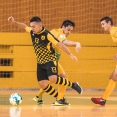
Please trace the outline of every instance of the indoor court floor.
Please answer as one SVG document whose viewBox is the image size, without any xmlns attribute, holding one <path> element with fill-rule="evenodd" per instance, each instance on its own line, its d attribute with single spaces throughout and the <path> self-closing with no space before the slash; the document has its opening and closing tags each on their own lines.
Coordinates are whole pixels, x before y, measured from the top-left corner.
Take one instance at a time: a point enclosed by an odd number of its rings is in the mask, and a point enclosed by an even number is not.
<svg viewBox="0 0 117 117">
<path fill-rule="evenodd" d="M 96 105 L 91 102 L 90 99 L 92 97 L 99 97 L 102 95 L 103 91 L 99 92 L 100 91 L 94 91 L 90 92 L 88 91 L 84 91 L 82 95 L 77 94 L 77 92 L 70 90 L 66 91 L 66 93 L 65 97 L 70 104 L 72 105 L 68 106 L 51 106 L 51 102 L 52 104 L 55 100 L 53 97 L 46 94 L 43 95 L 44 104 L 42 105 L 38 105 L 32 100 L 35 95 L 37 94 L 38 90 L 1 90 L 0 93 L 0 117 L 117 117 L 117 93 L 116 91 L 112 93 L 112 94 L 109 98 L 105 106 Z M 23 99 L 22 103 L 18 106 L 12 106 L 9 102 L 9 95 L 13 93 L 19 93 L 21 94 Z"/>
</svg>

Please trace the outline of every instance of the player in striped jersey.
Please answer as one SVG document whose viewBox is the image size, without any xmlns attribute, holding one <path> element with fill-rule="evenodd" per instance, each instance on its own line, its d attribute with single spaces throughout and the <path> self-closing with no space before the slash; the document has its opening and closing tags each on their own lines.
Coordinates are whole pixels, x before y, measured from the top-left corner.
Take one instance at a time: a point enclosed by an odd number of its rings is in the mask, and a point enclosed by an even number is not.
<svg viewBox="0 0 117 117">
<path fill-rule="evenodd" d="M 76 48 L 76 50 L 78 53 L 81 48 L 81 46 L 79 42 L 76 42 L 68 40 L 67 37 L 73 30 L 75 26 L 75 23 L 73 21 L 69 20 L 64 20 L 61 26 L 61 28 L 56 29 L 52 29 L 50 32 L 61 42 L 65 45 L 68 46 L 75 46 Z M 33 99 L 35 101 L 39 104 L 43 104 L 44 103 L 42 99 L 42 94 L 43 96 L 44 91 L 45 90 L 41 89 L 40 90 L 38 93 Z M 66 86 L 58 85 L 58 99 L 60 99 L 64 97 L 65 91 L 66 90 Z M 66 74 L 60 63 L 58 61 L 58 73 L 60 77 L 62 77 L 67 78 Z M 60 59 L 61 55 L 61 49 L 54 45 L 52 46 L 54 47 L 57 59 L 58 60 Z M 67 103 L 65 99 L 64 104 L 66 105 L 70 105 L 68 102 Z M 51 104 L 54 105 L 58 105 L 60 104 L 54 103 Z"/>
<path fill-rule="evenodd" d="M 80 86 L 77 82 L 73 83 L 64 78 L 60 77 L 58 77 L 57 68 L 57 59 L 55 53 L 55 51 L 52 45 L 52 44 L 57 46 L 60 48 L 69 55 L 72 59 L 77 61 L 77 58 L 71 53 L 67 47 L 63 44 L 52 34 L 42 26 L 42 22 L 40 18 L 38 16 L 34 16 L 34 17 L 30 19 L 30 26 L 29 28 L 26 24 L 15 21 L 13 17 L 12 16 L 8 18 L 8 21 L 19 28 L 25 30 L 30 34 L 33 46 L 36 54 L 37 60 L 37 78 L 39 85 L 44 91 L 50 95 L 51 95 L 56 98 L 56 103 L 58 103 L 61 105 L 65 104 L 64 103 L 64 98 L 58 99 L 58 93 L 49 83 L 48 85 L 48 80 L 53 83 L 65 86 L 68 86 L 72 88 L 78 92 L 79 93 L 83 92 L 82 91 L 82 89 Z"/>
</svg>

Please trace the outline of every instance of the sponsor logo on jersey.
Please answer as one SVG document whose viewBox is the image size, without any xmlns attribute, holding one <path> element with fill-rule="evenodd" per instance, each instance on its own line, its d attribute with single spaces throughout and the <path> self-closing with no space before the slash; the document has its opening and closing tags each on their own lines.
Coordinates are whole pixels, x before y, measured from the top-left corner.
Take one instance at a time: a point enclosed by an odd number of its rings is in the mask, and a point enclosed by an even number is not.
<svg viewBox="0 0 117 117">
<path fill-rule="evenodd" d="M 60 38 L 64 39 L 62 38 L 65 38 L 65 35 L 62 35 L 61 33 Z"/>
</svg>

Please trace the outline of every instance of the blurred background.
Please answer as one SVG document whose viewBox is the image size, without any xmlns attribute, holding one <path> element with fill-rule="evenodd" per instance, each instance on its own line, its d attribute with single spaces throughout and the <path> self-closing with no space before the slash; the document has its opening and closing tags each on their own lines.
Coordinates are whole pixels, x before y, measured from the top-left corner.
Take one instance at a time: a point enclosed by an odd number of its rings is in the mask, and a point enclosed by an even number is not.
<svg viewBox="0 0 117 117">
<path fill-rule="evenodd" d="M 60 1 L 56 0 L 1 0 L 0 9 L 0 31 L 3 32 L 21 32 L 21 30 L 17 29 L 18 28 L 12 26 L 7 22 L 7 18 L 12 15 L 17 21 L 27 23 L 25 24 L 29 25 L 29 20 L 34 16 L 38 16 L 42 19 L 44 26 L 48 29 L 56 28 L 60 27 L 63 20 L 68 19 L 72 20 L 77 24 L 73 33 L 81 33 L 96 34 L 103 33 L 103 31 L 100 27 L 100 18 L 104 17 L 105 16 L 109 16 L 113 18 L 114 20 L 115 25 L 117 25 L 117 1 L 115 0 L 58 0 Z"/>
</svg>

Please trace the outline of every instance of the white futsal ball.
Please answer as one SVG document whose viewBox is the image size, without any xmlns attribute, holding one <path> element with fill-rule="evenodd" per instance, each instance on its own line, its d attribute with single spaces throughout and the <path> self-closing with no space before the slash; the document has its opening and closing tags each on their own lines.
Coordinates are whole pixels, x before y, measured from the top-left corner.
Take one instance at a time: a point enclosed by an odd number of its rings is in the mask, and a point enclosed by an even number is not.
<svg viewBox="0 0 117 117">
<path fill-rule="evenodd" d="M 21 104 L 22 100 L 22 96 L 18 93 L 13 93 L 12 95 L 11 93 L 9 100 L 12 105 L 17 105 Z"/>
</svg>

